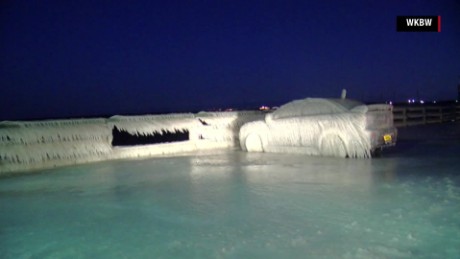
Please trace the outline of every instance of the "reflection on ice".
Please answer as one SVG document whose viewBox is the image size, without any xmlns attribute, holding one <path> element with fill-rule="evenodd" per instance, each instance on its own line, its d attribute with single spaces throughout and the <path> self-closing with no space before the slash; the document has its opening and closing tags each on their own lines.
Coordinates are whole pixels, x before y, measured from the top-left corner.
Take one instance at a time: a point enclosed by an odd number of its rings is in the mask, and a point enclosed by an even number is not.
<svg viewBox="0 0 460 259">
<path fill-rule="evenodd" d="M 371 160 L 312 157 L 290 154 L 227 152 L 145 160 L 107 162 L 98 164 L 56 169 L 37 174 L 0 179 L 0 258 L 54 257 L 143 258 L 396 258 L 460 258 L 460 190 L 459 163 L 451 151 L 459 151 L 457 139 L 411 142 L 403 133 L 400 147 L 378 159 Z"/>
</svg>

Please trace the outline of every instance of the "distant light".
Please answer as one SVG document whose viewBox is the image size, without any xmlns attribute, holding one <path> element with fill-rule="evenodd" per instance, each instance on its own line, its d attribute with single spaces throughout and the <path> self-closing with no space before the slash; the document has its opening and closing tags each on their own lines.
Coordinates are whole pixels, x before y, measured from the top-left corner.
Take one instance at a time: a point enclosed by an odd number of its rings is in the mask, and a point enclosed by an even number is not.
<svg viewBox="0 0 460 259">
<path fill-rule="evenodd" d="M 436 101 L 433 101 L 433 103 L 436 103 Z"/>
<path fill-rule="evenodd" d="M 458 103 L 458 100 L 454 101 L 457 103 Z"/>
<path fill-rule="evenodd" d="M 422 100 L 419 101 L 421 102 L 419 103 L 424 104 L 424 101 Z"/>
<path fill-rule="evenodd" d="M 389 104 L 392 105 L 393 104 L 392 101 L 389 101 Z"/>
<path fill-rule="evenodd" d="M 264 111 L 271 109 L 267 106 L 261 106 L 259 109 L 259 110 Z"/>
<path fill-rule="evenodd" d="M 410 104 L 411 103 L 411 99 L 408 99 L 408 103 Z"/>
</svg>

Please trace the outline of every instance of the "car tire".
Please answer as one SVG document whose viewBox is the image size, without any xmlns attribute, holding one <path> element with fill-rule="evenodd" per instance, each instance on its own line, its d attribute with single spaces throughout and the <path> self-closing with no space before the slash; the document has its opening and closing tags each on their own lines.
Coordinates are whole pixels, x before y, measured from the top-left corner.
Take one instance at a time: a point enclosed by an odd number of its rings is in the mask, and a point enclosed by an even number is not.
<svg viewBox="0 0 460 259">
<path fill-rule="evenodd" d="M 382 149 L 380 148 L 376 148 L 378 149 L 375 149 L 370 152 L 372 158 L 373 157 L 381 157 L 382 155 Z"/>
<path fill-rule="evenodd" d="M 252 133 L 248 135 L 245 140 L 245 146 L 247 151 L 250 152 L 264 152 L 263 143 L 261 138 L 258 134 L 254 133 Z"/>
</svg>

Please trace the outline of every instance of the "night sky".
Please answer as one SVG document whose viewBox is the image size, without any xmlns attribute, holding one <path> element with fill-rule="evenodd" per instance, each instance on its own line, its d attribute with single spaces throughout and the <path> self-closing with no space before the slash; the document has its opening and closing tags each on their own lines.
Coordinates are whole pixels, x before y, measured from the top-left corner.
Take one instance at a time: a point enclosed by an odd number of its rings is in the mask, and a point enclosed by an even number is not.
<svg viewBox="0 0 460 259">
<path fill-rule="evenodd" d="M 435 100 L 456 100 L 460 73 L 460 2 L 455 0 L 437 1 L 395 0 L 387 1 L 187 1 L 132 1 L 120 0 L 38 1 L 0 0 L 0 120 L 15 120 L 101 116 L 174 112 L 192 112 L 222 108 L 256 108 L 261 105 L 279 105 L 292 100 L 308 97 L 338 97 L 342 88 L 348 89 L 348 97 L 368 102 L 383 101 L 401 101 L 411 97 Z M 408 33 L 396 32 L 396 15 L 442 15 L 442 32 Z"/>
</svg>

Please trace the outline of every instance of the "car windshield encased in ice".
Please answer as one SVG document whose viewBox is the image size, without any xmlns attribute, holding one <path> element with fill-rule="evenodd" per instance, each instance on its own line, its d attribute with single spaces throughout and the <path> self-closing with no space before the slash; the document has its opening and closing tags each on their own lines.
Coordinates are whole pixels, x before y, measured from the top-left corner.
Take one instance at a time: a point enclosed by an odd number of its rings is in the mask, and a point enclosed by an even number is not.
<svg viewBox="0 0 460 259">
<path fill-rule="evenodd" d="M 363 105 L 363 103 L 356 101 L 348 99 L 324 99 L 308 98 L 307 97 L 308 101 L 303 100 L 299 100 L 293 101 L 282 106 L 277 110 L 272 113 L 272 119 L 280 119 L 292 117 L 309 116 L 318 115 L 322 115 L 347 112 L 354 108 L 358 106 Z"/>
</svg>

